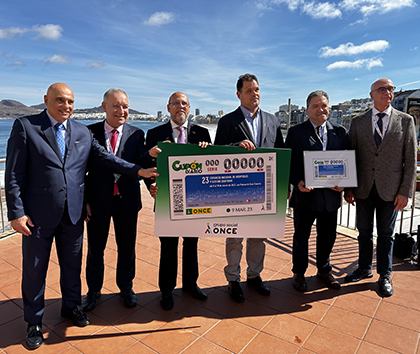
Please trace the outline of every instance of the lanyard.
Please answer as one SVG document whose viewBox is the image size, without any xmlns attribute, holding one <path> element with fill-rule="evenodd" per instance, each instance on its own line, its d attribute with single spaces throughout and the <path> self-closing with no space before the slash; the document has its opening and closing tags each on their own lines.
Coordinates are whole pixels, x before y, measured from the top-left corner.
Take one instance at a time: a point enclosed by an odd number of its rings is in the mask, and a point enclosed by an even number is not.
<svg viewBox="0 0 420 354">
<path fill-rule="evenodd" d="M 108 152 L 114 154 L 112 155 L 116 156 L 118 151 L 122 134 L 122 131 L 120 134 L 118 131 L 118 139 L 115 148 L 115 153 L 113 150 L 110 143 L 110 140 L 106 131 L 105 132 L 105 139 L 106 145 Z"/>
<path fill-rule="evenodd" d="M 327 143 L 327 127 L 325 126 L 326 127 L 319 126 L 320 131 L 322 128 L 322 137 L 317 134 L 316 134 L 320 140 L 323 146 L 323 151 L 326 151 Z"/>
<path fill-rule="evenodd" d="M 380 131 L 377 121 L 378 123 L 378 119 L 376 115 L 372 117 L 374 118 L 373 119 L 374 127 L 376 131 L 381 138 L 382 139 L 386 132 L 388 125 L 389 119 L 385 124 L 383 120 L 384 116 L 382 119 L 383 123 L 383 135 L 381 131 L 381 129 Z"/>
</svg>

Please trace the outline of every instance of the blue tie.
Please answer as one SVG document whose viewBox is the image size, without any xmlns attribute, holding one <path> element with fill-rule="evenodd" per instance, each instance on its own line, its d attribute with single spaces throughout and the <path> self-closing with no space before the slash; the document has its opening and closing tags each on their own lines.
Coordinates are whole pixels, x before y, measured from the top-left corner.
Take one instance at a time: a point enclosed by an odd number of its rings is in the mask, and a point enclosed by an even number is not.
<svg viewBox="0 0 420 354">
<path fill-rule="evenodd" d="M 383 136 L 383 123 L 382 118 L 387 114 L 383 113 L 378 113 L 377 115 L 378 119 L 377 123 L 378 127 L 382 134 Z M 380 135 L 378 133 L 376 129 L 375 128 L 374 139 L 377 146 L 378 147 L 379 147 L 382 141 L 382 139 Z"/>
<path fill-rule="evenodd" d="M 65 145 L 65 141 L 63 131 L 64 133 L 64 127 L 62 123 L 58 123 L 54 126 L 57 142 L 60 149 L 62 158 L 64 159 L 65 153 L 65 149 L 66 149 Z"/>
</svg>

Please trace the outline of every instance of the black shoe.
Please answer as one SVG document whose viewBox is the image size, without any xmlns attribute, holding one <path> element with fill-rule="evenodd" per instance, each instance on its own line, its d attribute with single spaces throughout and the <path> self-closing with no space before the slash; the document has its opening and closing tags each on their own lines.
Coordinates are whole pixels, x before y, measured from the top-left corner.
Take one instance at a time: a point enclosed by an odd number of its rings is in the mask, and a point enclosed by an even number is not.
<svg viewBox="0 0 420 354">
<path fill-rule="evenodd" d="M 348 274 L 345 278 L 345 282 L 357 282 L 363 279 L 367 278 L 371 278 L 374 276 L 373 275 L 370 269 L 364 269 L 358 268 L 353 272 Z"/>
<path fill-rule="evenodd" d="M 127 289 L 129 290 L 124 290 L 120 292 L 120 296 L 123 297 L 123 301 L 125 306 L 128 308 L 134 308 L 137 304 L 137 298 L 133 290 L 131 289 Z"/>
<path fill-rule="evenodd" d="M 34 325 L 28 324 L 28 326 L 26 334 L 26 343 L 29 349 L 36 349 L 40 347 L 44 342 L 43 334 L 42 333 L 42 329 L 41 325 Z"/>
<path fill-rule="evenodd" d="M 91 292 L 93 293 L 88 292 L 83 301 L 83 311 L 85 312 L 89 312 L 93 310 L 97 305 L 97 299 L 101 296 L 101 292 Z"/>
<path fill-rule="evenodd" d="M 332 289 L 340 289 L 341 287 L 340 283 L 335 279 L 331 273 L 331 272 L 322 273 L 318 272 L 317 275 L 318 278 L 324 281 L 327 286 Z"/>
<path fill-rule="evenodd" d="M 294 273 L 293 278 L 293 285 L 296 290 L 302 292 L 306 292 L 307 290 L 307 284 L 305 279 L 304 274 L 300 273 Z"/>
<path fill-rule="evenodd" d="M 67 318 L 71 319 L 74 325 L 80 327 L 84 327 L 90 324 L 90 321 L 87 315 L 85 314 L 80 306 L 77 306 L 72 309 L 68 309 L 64 308 L 61 309 L 61 316 Z"/>
<path fill-rule="evenodd" d="M 389 275 L 381 275 L 378 282 L 379 284 L 379 291 L 383 296 L 388 297 L 393 295 L 394 291 Z"/>
<path fill-rule="evenodd" d="M 250 279 L 248 277 L 247 281 L 247 285 L 248 284 L 255 288 L 256 291 L 260 294 L 266 296 L 270 295 L 271 292 L 269 288 L 265 285 L 260 276 L 257 276 L 257 277 Z"/>
<path fill-rule="evenodd" d="M 184 287 L 183 286 L 182 291 L 189 293 L 195 298 L 199 300 L 205 300 L 209 297 L 202 291 L 202 289 L 196 285 L 194 286 L 188 287 Z"/>
<path fill-rule="evenodd" d="M 236 302 L 241 303 L 245 301 L 244 295 L 239 282 L 237 281 L 230 281 L 228 285 L 229 294 L 232 299 Z"/>
<path fill-rule="evenodd" d="M 162 293 L 162 298 L 160 301 L 160 303 L 163 309 L 167 311 L 171 310 L 173 308 L 174 304 L 172 293 Z"/>
</svg>

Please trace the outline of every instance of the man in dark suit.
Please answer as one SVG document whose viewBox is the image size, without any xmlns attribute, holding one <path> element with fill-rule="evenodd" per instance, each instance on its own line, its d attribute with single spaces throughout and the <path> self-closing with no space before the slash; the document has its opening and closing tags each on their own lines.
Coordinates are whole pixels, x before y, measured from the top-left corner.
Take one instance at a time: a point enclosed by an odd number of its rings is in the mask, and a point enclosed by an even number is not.
<svg viewBox="0 0 420 354">
<path fill-rule="evenodd" d="M 96 307 L 104 279 L 104 252 L 107 242 L 111 218 L 112 216 L 117 246 L 117 260 L 116 281 L 125 306 L 129 308 L 136 307 L 137 299 L 133 289 L 133 281 L 135 274 L 135 249 L 138 213 L 142 207 L 139 180 L 122 175 L 116 175 L 109 170 L 96 160 L 92 160 L 88 167 L 88 172 L 85 182 L 85 194 L 87 203 L 87 224 L 88 250 L 86 270 L 86 279 L 89 290 L 83 302 L 83 310 L 87 312 L 91 311 Z M 127 94 L 119 88 L 111 88 L 104 94 L 102 106 L 106 114 L 105 121 L 88 126 L 94 137 L 109 152 L 127 161 L 140 165 L 144 165 L 145 146 L 144 132 L 140 129 L 126 123 L 129 113 L 129 100 Z"/>
<path fill-rule="evenodd" d="M 206 128 L 188 122 L 188 118 L 190 107 L 189 101 L 186 95 L 181 92 L 175 92 L 170 96 L 167 107 L 171 117 L 171 121 L 148 131 L 146 141 L 146 149 L 150 149 L 156 146 L 157 142 L 166 141 L 178 143 L 198 144 L 202 147 L 206 147 L 211 141 L 209 133 Z M 174 303 L 172 293 L 176 285 L 178 257 L 178 237 L 160 237 L 161 248 L 160 253 L 159 278 L 159 287 L 162 294 L 161 305 L 165 310 L 169 310 L 173 308 Z M 202 300 L 207 299 L 207 295 L 197 286 L 197 281 L 199 273 L 197 249 L 198 241 L 198 237 L 183 237 L 182 264 L 182 290 L 189 293 L 195 298 Z M 146 181 L 150 187 L 151 195 L 155 196 L 157 191 L 155 186 L 150 186 L 150 181 Z M 152 163 L 156 164 L 155 159 Z"/>
<path fill-rule="evenodd" d="M 333 276 L 331 272 L 332 268 L 330 264 L 330 254 L 336 238 L 337 212 L 341 205 L 341 193 L 343 189 L 336 186 L 332 188 L 309 188 L 305 187 L 304 162 L 303 152 L 313 150 L 344 150 L 349 148 L 350 144 L 348 136 L 344 127 L 333 124 L 327 121 L 329 113 L 329 99 L 327 93 L 323 91 L 313 91 L 307 98 L 307 112 L 308 120 L 289 129 L 285 145 L 292 150 L 290 177 L 290 181 L 293 187 L 290 204 L 294 212 L 294 221 L 293 250 L 292 254 L 293 262 L 293 285 L 297 291 L 307 291 L 307 285 L 304 275 L 308 266 L 308 243 L 313 223 L 316 219 L 317 240 L 316 249 L 316 263 L 318 271 L 317 277 L 324 281 L 329 288 L 340 289 L 340 284 Z"/>
<path fill-rule="evenodd" d="M 40 114 L 16 119 L 8 142 L 5 177 L 8 214 L 13 229 L 22 234 L 23 263 L 22 290 L 24 309 L 24 319 L 28 324 L 26 342 L 30 349 L 38 348 L 43 343 L 42 320 L 45 306 L 44 302 L 45 282 L 51 248 L 54 238 L 56 245 L 60 268 L 62 299 L 61 315 L 72 320 L 75 325 L 83 327 L 91 323 L 81 308 L 81 281 L 80 276 L 82 251 L 84 212 L 83 214 L 84 182 L 87 163 L 89 156 L 100 161 L 105 166 L 117 173 L 127 175 L 133 178 L 137 176 L 150 177 L 157 175 L 153 169 L 144 169 L 115 157 L 102 148 L 84 125 L 69 119 L 73 111 L 74 97 L 71 88 L 62 83 L 55 83 L 49 87 L 44 99 L 47 109 Z"/>
<path fill-rule="evenodd" d="M 251 74 L 246 74 L 240 76 L 237 82 L 237 96 L 242 104 L 235 111 L 226 115 L 219 120 L 215 140 L 215 145 L 227 145 L 243 147 L 248 150 L 252 150 L 258 147 L 283 148 L 284 144 L 279 122 L 275 116 L 263 111 L 259 108 L 260 98 L 260 92 L 258 80 L 256 76 Z M 263 295 L 270 295 L 270 290 L 262 281 L 260 274 L 263 269 L 263 265 L 265 254 L 265 238 L 247 238 L 247 251 L 246 255 L 248 267 L 247 270 L 247 283 L 255 288 L 257 292 Z M 226 278 L 229 284 L 228 287 L 231 298 L 237 302 L 244 302 L 244 296 L 240 284 L 240 263 L 242 255 L 242 238 L 226 238 L 226 256 L 228 264 L 224 269 Z"/>
<path fill-rule="evenodd" d="M 356 282 L 365 278 L 372 278 L 373 238 L 373 219 L 376 212 L 377 228 L 377 245 L 376 249 L 377 265 L 377 272 L 379 276 L 379 291 L 384 296 L 391 296 L 394 292 L 391 281 L 392 267 L 393 235 L 396 218 L 399 210 L 405 208 L 412 193 L 416 174 L 416 146 L 415 125 L 412 117 L 391 107 L 395 88 L 391 80 L 385 78 L 375 81 L 371 86 L 370 96 L 374 101 L 374 107 L 352 121 L 349 132 L 352 147 L 356 152 L 356 160 L 358 183 L 358 188 L 346 190 L 345 195 L 346 201 L 352 204 L 356 203 L 357 227 L 359 231 L 359 267 L 344 278 L 348 282 Z"/>
</svg>

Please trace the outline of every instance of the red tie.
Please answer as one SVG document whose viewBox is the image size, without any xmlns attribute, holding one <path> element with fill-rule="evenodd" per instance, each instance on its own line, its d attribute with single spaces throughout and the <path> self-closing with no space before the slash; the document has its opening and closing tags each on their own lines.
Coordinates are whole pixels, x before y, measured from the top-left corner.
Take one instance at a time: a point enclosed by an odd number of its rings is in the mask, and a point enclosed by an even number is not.
<svg viewBox="0 0 420 354">
<path fill-rule="evenodd" d="M 117 130 L 115 129 L 113 129 L 112 132 L 111 140 L 110 142 L 112 150 L 114 153 L 115 155 L 115 150 L 118 139 L 118 134 L 119 134 Z M 116 180 L 114 180 L 114 196 L 118 194 L 119 192 L 118 186 Z"/>
</svg>

